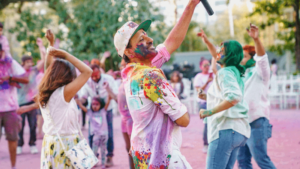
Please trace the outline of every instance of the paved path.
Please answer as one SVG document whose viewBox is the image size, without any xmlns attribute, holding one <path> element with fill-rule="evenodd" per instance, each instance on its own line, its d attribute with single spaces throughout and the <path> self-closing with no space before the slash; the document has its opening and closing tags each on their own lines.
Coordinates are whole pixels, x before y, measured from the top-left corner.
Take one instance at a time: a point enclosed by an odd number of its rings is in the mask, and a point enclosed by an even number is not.
<svg viewBox="0 0 300 169">
<path fill-rule="evenodd" d="M 273 125 L 273 134 L 271 139 L 269 139 L 268 150 L 269 154 L 277 169 L 300 169 L 300 111 L 292 110 L 271 110 L 271 122 Z M 205 165 L 206 155 L 202 153 L 202 147 L 203 143 L 202 138 L 203 124 L 197 115 L 192 115 L 190 125 L 186 128 L 182 128 L 183 138 L 183 144 L 181 150 L 194 169 L 204 169 Z M 126 169 L 128 165 L 128 159 L 126 155 L 125 144 L 121 133 L 120 124 L 120 117 L 115 117 L 114 120 L 115 153 L 114 160 L 115 166 L 111 169 Z M 34 155 L 30 154 L 30 150 L 27 144 L 29 137 L 28 126 L 26 126 L 25 142 L 26 144 L 23 149 L 24 154 L 17 156 L 17 169 L 39 169 L 40 158 L 40 154 L 36 154 Z M 7 143 L 2 136 L 0 144 L 0 169 L 10 169 L 10 163 L 7 145 Z M 37 145 L 40 150 L 42 141 L 42 140 L 38 140 Z M 254 161 L 254 169 L 258 169 L 259 168 Z M 87 130 L 84 130 L 84 135 L 87 136 Z M 234 169 L 237 169 L 236 165 Z"/>
</svg>

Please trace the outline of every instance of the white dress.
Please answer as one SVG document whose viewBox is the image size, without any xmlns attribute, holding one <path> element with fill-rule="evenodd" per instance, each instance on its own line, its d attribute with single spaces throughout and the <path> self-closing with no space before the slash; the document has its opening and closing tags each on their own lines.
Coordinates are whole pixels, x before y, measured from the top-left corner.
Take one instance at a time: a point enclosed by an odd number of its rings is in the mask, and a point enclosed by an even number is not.
<svg viewBox="0 0 300 169">
<path fill-rule="evenodd" d="M 43 140 L 41 156 L 41 169 L 47 169 L 51 168 L 60 169 L 73 169 L 69 159 L 66 157 L 63 149 L 56 134 L 58 132 L 67 151 L 74 146 L 79 142 L 78 119 L 78 111 L 76 103 L 73 98 L 69 103 L 65 101 L 64 96 L 64 86 L 55 90 L 51 96 L 45 108 L 40 107 L 42 115 L 44 119 L 43 132 L 44 130 L 45 135 Z M 54 121 L 52 123 L 51 117 Z"/>
</svg>

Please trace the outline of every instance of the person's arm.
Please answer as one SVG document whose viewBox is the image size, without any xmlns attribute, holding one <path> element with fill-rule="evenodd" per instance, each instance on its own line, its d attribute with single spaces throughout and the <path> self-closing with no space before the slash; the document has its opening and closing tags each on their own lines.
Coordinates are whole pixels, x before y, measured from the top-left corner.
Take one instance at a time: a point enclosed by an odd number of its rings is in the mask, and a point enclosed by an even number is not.
<svg viewBox="0 0 300 169">
<path fill-rule="evenodd" d="M 258 74 L 261 78 L 265 84 L 268 84 L 270 78 L 270 74 L 271 74 L 269 62 L 267 54 L 259 38 L 259 28 L 252 24 L 250 24 L 250 29 L 247 29 L 247 31 L 250 37 L 254 40 L 255 44 L 256 56 L 255 54 L 254 59 L 256 62 L 255 67 L 257 71 Z"/>
<path fill-rule="evenodd" d="M 215 47 L 208 39 L 206 35 L 202 29 L 201 28 L 201 32 L 197 34 L 198 36 L 202 38 L 202 40 L 206 45 L 213 58 L 215 58 L 216 60 L 217 56 L 217 52 Z"/>
<path fill-rule="evenodd" d="M 215 58 L 213 57 L 211 61 L 212 70 L 215 76 L 216 74 L 217 76 L 217 70 L 218 72 L 217 67 L 217 63 Z"/>
<path fill-rule="evenodd" d="M 87 81 L 90 77 L 92 73 L 92 72 L 91 68 L 81 61 L 74 56 L 62 50 L 52 48 L 51 51 L 55 51 L 52 53 L 57 53 L 53 56 L 57 55 L 64 58 L 64 59 L 68 61 L 76 67 L 81 73 L 79 76 L 70 83 L 65 86 L 64 91 L 64 96 L 66 101 L 69 102 L 76 94 Z"/>
<path fill-rule="evenodd" d="M 172 30 L 169 34 L 167 38 L 164 43 L 165 46 L 169 53 L 171 54 L 180 46 L 184 39 L 186 35 L 190 22 L 194 12 L 195 8 L 200 1 L 201 0 L 190 0 L 183 13 L 179 20 Z"/>
<path fill-rule="evenodd" d="M 0 84 L 1 84 L 5 81 L 9 80 L 9 82 L 15 82 L 19 83 L 28 84 L 29 82 L 28 78 L 24 76 L 3 76 L 5 77 L 1 77 L 0 80 Z"/>
<path fill-rule="evenodd" d="M 254 25 L 250 23 L 250 28 L 247 29 L 247 31 L 250 37 L 254 40 L 255 44 L 256 55 L 259 56 L 264 56 L 265 54 L 266 53 L 264 48 L 259 38 L 259 31 L 258 27 L 257 27 Z"/>
<path fill-rule="evenodd" d="M 46 50 L 42 43 L 42 39 L 41 38 L 37 38 L 37 42 L 36 42 L 39 48 L 41 60 L 36 66 L 38 70 L 41 70 L 43 68 L 45 60 Z"/>
<path fill-rule="evenodd" d="M 85 112 L 89 111 L 88 110 L 82 103 L 83 102 L 79 99 L 75 99 L 77 104 L 80 108 L 82 110 Z"/>
<path fill-rule="evenodd" d="M 104 108 L 105 108 L 105 111 L 107 111 L 111 100 L 112 99 L 109 95 L 108 98 Z"/>
<path fill-rule="evenodd" d="M 108 57 L 110 57 L 111 53 L 108 51 L 106 51 L 103 55 L 103 56 L 100 61 L 101 68 L 104 70 L 105 70 L 105 62 Z"/>
<path fill-rule="evenodd" d="M 163 113 L 168 115 L 171 119 L 173 121 L 178 125 L 183 127 L 187 127 L 190 121 L 186 106 L 182 104 L 172 88 L 167 82 L 162 73 L 156 72 L 151 72 L 149 76 L 155 78 L 146 78 L 143 82 L 143 87 L 145 95 L 148 99 L 149 99 L 161 109 Z M 161 81 L 158 84 L 157 81 Z M 150 86 L 148 85 L 151 84 Z"/>
<path fill-rule="evenodd" d="M 50 47 L 53 47 L 54 45 L 55 37 L 51 30 L 49 28 L 46 33 L 46 35 L 45 35 L 49 42 Z M 44 62 L 45 66 L 45 71 L 53 61 L 53 59 L 54 61 L 53 56 L 49 56 L 49 52 L 47 51 L 46 57 L 45 60 L 45 64 Z"/>
<path fill-rule="evenodd" d="M 12 74 L 7 76 L 1 77 L 0 78 L 0 84 L 1 84 L 5 81 L 9 81 L 11 83 L 21 83 L 25 84 L 29 83 L 29 80 L 26 75 L 25 72 L 24 68 L 17 62 L 16 62 L 13 58 L 12 63 L 10 68 L 12 72 Z"/>
<path fill-rule="evenodd" d="M 31 111 L 35 109 L 38 109 L 39 108 L 39 104 L 37 103 L 33 103 L 29 105 L 21 106 L 18 110 L 17 108 L 17 112 L 16 110 L 17 114 L 21 115 L 21 114 Z"/>
<path fill-rule="evenodd" d="M 58 49 L 53 48 L 55 47 L 49 47 L 48 57 L 51 57 L 53 59 L 52 57 L 59 57 L 65 59 L 77 68 L 81 73 L 79 76 L 70 83 L 65 86 L 64 91 L 64 95 L 65 101 L 70 102 L 70 101 L 84 85 L 90 77 L 92 73 L 92 72 L 91 68 L 86 65 L 86 64 L 78 59 L 74 56 L 70 54 L 65 51 Z M 53 38 L 51 38 L 53 34 L 51 36 L 51 32 L 49 29 L 47 32 L 50 36 L 50 38 L 47 37 L 50 43 L 52 45 L 51 43 L 53 43 L 51 39 L 55 39 Z"/>
<path fill-rule="evenodd" d="M 190 121 L 190 117 L 188 112 L 185 113 L 185 114 L 176 120 L 175 121 L 176 124 L 182 127 L 187 127 L 188 126 Z"/>
<path fill-rule="evenodd" d="M 242 92 L 238 83 L 237 80 L 232 72 L 228 70 L 226 70 L 222 69 L 224 70 L 218 72 L 218 84 L 222 95 L 224 99 L 220 104 L 209 110 L 207 110 L 201 109 L 199 113 L 200 113 L 200 118 L 204 118 L 223 111 L 228 109 L 232 107 L 242 100 L 243 96 Z"/>
</svg>

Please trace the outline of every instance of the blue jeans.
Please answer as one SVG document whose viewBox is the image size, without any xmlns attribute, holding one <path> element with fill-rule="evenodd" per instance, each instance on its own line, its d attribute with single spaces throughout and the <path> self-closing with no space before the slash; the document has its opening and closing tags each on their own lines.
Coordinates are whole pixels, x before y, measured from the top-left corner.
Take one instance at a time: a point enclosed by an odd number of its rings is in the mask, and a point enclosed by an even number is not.
<svg viewBox="0 0 300 169">
<path fill-rule="evenodd" d="M 251 136 L 246 143 L 246 145 L 240 148 L 238 156 L 239 169 L 252 169 L 251 159 L 253 155 L 253 157 L 260 168 L 265 169 L 275 169 L 275 167 L 271 160 L 267 154 L 267 140 L 271 137 L 272 131 L 272 125 L 270 125 L 269 120 L 265 118 L 260 118 L 250 123 L 251 129 Z"/>
<path fill-rule="evenodd" d="M 26 115 L 27 117 L 27 118 L 30 130 L 29 146 L 33 146 L 36 145 L 36 136 L 37 118 L 37 111 L 35 108 L 34 110 L 24 113 L 21 115 L 22 119 L 22 127 L 19 133 L 19 135 L 18 146 L 22 147 L 24 144 L 24 140 L 23 136 L 24 132 L 25 121 Z M 29 102 L 31 103 L 21 105 L 19 106 L 29 105 L 34 102 Z"/>
<path fill-rule="evenodd" d="M 231 129 L 226 129 L 228 130 L 220 130 L 219 133 L 219 138 L 209 143 L 208 151 L 207 155 L 206 168 L 209 169 L 232 169 L 236 160 L 239 148 L 242 146 L 244 146 L 247 140 L 247 138 L 241 134 Z"/>
<path fill-rule="evenodd" d="M 108 154 L 107 152 L 107 157 L 112 157 L 113 155 L 114 146 L 113 137 L 113 115 L 112 110 L 108 110 L 110 111 L 107 111 L 107 117 L 106 115 L 107 119 L 108 129 L 108 135 L 107 148 Z"/>
<path fill-rule="evenodd" d="M 203 135 L 203 139 L 204 145 L 208 145 L 207 130 L 207 123 L 204 124 Z M 201 109 L 207 109 L 207 103 L 205 102 L 198 102 L 199 106 L 199 112 L 200 110 Z"/>
</svg>

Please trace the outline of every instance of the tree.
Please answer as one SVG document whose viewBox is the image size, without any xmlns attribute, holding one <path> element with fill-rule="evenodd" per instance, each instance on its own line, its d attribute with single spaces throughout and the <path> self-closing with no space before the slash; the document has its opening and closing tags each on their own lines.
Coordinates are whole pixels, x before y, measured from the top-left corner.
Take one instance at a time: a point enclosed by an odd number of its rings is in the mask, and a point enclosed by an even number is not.
<svg viewBox="0 0 300 169">
<path fill-rule="evenodd" d="M 163 16 L 159 13 L 157 8 L 152 7 L 148 0 L 140 0 L 136 1 L 128 0 L 117 1 L 113 0 L 100 1 L 96 0 L 74 0 L 67 2 L 56 0 L 48 0 L 48 8 L 46 16 L 37 16 L 29 10 L 25 10 L 21 11 L 21 16 L 17 23 L 21 23 L 11 30 L 16 33 L 19 41 L 25 44 L 23 52 L 30 52 L 34 55 L 34 51 L 38 49 L 37 46 L 34 46 L 33 41 L 27 39 L 35 39 L 43 34 L 42 30 L 52 26 L 58 29 L 58 25 L 63 25 L 67 28 L 67 32 L 57 31 L 60 32 L 58 36 L 66 45 L 63 46 L 66 50 L 70 52 L 80 59 L 86 59 L 99 58 L 99 54 L 109 51 L 112 53 L 112 57 L 109 58 L 106 63 L 106 67 L 117 69 L 117 64 L 122 58 L 118 57 L 114 45 L 113 37 L 116 32 L 123 24 L 129 20 L 139 23 L 147 19 L 151 19 L 153 23 L 151 28 L 148 32 L 150 36 L 154 39 L 154 43 L 162 43 L 166 36 L 165 25 L 163 22 Z M 31 25 L 30 30 L 28 25 Z M 42 21 L 49 21 L 47 22 L 40 22 Z M 29 34 L 33 37 L 28 36 Z"/>
<path fill-rule="evenodd" d="M 296 67 L 299 72 L 300 70 L 300 19 L 299 12 L 300 0 L 278 0 L 272 1 L 265 0 L 256 2 L 255 3 L 256 6 L 254 12 L 250 16 L 256 15 L 265 16 L 268 18 L 266 22 L 262 23 L 260 27 L 265 30 L 268 26 L 276 25 L 279 27 L 279 31 L 276 32 L 276 37 L 281 41 L 270 48 L 270 49 L 279 53 L 279 54 L 283 54 L 283 52 L 287 50 L 292 52 L 295 56 L 296 60 Z M 294 17 L 288 17 L 285 12 L 285 11 L 291 8 L 293 12 L 292 15 Z"/>
</svg>

